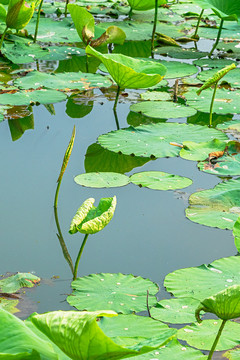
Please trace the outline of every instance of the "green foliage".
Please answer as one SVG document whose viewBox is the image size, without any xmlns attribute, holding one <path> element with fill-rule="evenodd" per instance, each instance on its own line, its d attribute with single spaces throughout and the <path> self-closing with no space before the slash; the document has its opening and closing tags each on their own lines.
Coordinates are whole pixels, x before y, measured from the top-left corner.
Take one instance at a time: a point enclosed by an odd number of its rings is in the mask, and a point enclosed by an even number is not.
<svg viewBox="0 0 240 360">
<path fill-rule="evenodd" d="M 155 0 L 127 0 L 129 4 L 133 10 L 144 11 L 152 9 L 154 9 L 155 5 Z M 168 2 L 165 0 L 157 0 L 158 2 L 158 6 L 163 5 L 161 4 L 165 4 Z"/>
<path fill-rule="evenodd" d="M 7 28 L 12 28 L 18 30 L 22 29 L 28 24 L 31 19 L 33 15 L 35 6 L 35 2 L 34 1 L 29 5 L 31 6 L 25 4 L 25 0 L 10 0 L 8 7 L 8 9 L 6 19 L 6 24 Z"/>
</svg>

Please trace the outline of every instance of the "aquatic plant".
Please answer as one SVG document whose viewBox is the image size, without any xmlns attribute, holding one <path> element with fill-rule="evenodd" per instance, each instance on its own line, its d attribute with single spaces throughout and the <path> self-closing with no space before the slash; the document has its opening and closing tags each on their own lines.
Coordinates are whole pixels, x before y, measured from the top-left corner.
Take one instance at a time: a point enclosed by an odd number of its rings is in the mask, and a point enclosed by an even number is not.
<svg viewBox="0 0 240 360">
<path fill-rule="evenodd" d="M 148 60 L 135 59 L 124 55 L 118 54 L 102 54 L 94 49 L 88 45 L 86 49 L 86 53 L 99 59 L 103 63 L 118 86 L 114 106 L 113 108 L 116 109 L 117 104 L 121 88 L 122 89 L 128 88 L 133 89 L 138 89 L 150 87 L 155 85 L 159 83 L 163 78 L 166 72 L 165 66 L 160 63 Z"/>
<path fill-rule="evenodd" d="M 73 273 L 73 279 L 75 280 L 77 276 L 78 267 L 81 256 L 89 234 L 94 234 L 102 230 L 111 220 L 114 214 L 116 206 L 116 196 L 110 198 L 104 198 L 100 199 L 99 204 L 97 208 L 93 205 L 96 199 L 90 198 L 84 201 L 84 202 L 77 211 L 71 222 L 69 232 L 70 234 L 74 234 L 78 232 L 85 234 L 85 235 L 76 260 Z"/>
<path fill-rule="evenodd" d="M 200 95 L 202 91 L 209 88 L 213 85 L 214 85 L 214 89 L 213 93 L 210 107 L 209 124 L 210 128 L 212 125 L 212 117 L 214 101 L 217 89 L 218 84 L 221 79 L 230 71 L 236 68 L 236 66 L 234 62 L 233 64 L 229 65 L 222 69 L 218 71 L 202 85 L 200 89 L 196 91 L 197 95 Z"/>
</svg>

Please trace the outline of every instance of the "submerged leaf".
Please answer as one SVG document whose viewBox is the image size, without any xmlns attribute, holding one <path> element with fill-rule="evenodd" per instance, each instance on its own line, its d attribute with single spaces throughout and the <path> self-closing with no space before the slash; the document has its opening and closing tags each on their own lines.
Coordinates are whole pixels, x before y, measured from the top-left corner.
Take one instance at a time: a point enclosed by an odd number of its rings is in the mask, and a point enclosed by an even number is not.
<svg viewBox="0 0 240 360">
<path fill-rule="evenodd" d="M 2 280 L 0 280 L 0 292 L 5 293 L 14 293 L 18 291 L 20 289 L 25 287 L 29 287 L 29 288 L 33 287 L 40 282 L 40 278 L 30 273 L 18 273 L 15 275 L 13 275 Z"/>
</svg>

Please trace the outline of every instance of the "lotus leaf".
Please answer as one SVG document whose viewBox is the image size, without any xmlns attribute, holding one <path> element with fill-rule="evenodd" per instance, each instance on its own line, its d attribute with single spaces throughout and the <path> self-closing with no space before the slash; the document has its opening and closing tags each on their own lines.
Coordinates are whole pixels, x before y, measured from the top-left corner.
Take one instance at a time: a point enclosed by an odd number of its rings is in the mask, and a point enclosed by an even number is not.
<svg viewBox="0 0 240 360">
<path fill-rule="evenodd" d="M 229 351 L 223 354 L 224 357 L 231 360 L 239 360 L 240 356 L 240 350 L 236 349 L 236 350 Z"/>
<path fill-rule="evenodd" d="M 151 308 L 151 316 L 155 319 L 168 323 L 178 324 L 189 323 L 195 321 L 195 311 L 199 304 L 199 300 L 191 298 L 187 298 L 168 299 L 160 300 L 155 307 Z"/>
<path fill-rule="evenodd" d="M 98 52 L 91 47 L 87 45 L 86 53 L 96 57 L 103 62 L 110 74 L 119 87 L 123 89 L 125 88 L 129 88 L 133 89 L 138 88 L 145 88 L 153 86 L 160 82 L 163 78 L 166 72 L 166 68 L 159 63 L 137 59 L 135 59 L 119 54 L 102 54 Z"/>
<path fill-rule="evenodd" d="M 221 324 L 221 320 L 204 320 L 201 324 L 195 323 L 189 326 L 184 327 L 178 331 L 178 339 L 186 341 L 189 345 L 203 350 L 210 350 L 215 339 L 217 333 Z M 225 326 L 216 348 L 219 351 L 231 349 L 239 344 L 240 328 L 240 324 L 230 321 L 228 321 Z"/>
<path fill-rule="evenodd" d="M 157 118 L 179 118 L 192 116 L 196 114 L 196 110 L 190 107 L 185 106 L 177 103 L 164 101 L 148 101 L 146 102 L 141 102 L 134 104 L 130 106 L 131 111 L 139 112 L 140 113 L 150 117 Z"/>
<path fill-rule="evenodd" d="M 200 315 L 199 317 L 201 311 L 212 313 L 216 315 L 219 319 L 226 320 L 234 319 L 240 317 L 240 285 L 233 285 L 212 296 L 201 301 L 201 303 L 196 310 L 196 316 L 197 320 L 201 322 Z"/>
<path fill-rule="evenodd" d="M 30 273 L 18 273 L 16 274 L 8 277 L 4 279 L 0 280 L 0 292 L 5 293 L 14 293 L 18 291 L 20 289 L 24 287 L 33 287 L 38 283 L 40 282 L 40 278 Z"/>
<path fill-rule="evenodd" d="M 167 72 L 165 76 L 166 79 L 172 79 L 184 77 L 196 74 L 198 70 L 197 70 L 196 66 L 189 64 L 188 64 L 181 62 L 171 61 L 161 60 L 161 64 L 165 66 L 167 68 Z"/>
<path fill-rule="evenodd" d="M 185 345 L 184 346 L 175 339 L 174 339 L 165 346 L 151 352 L 145 355 L 141 355 L 137 358 L 138 357 L 134 357 L 131 359 L 148 360 L 165 360 L 169 359 L 174 360 L 203 360 L 208 358 L 199 351 Z"/>
<path fill-rule="evenodd" d="M 208 142 L 198 143 L 196 143 L 191 141 L 187 141 L 183 142 L 183 147 L 180 152 L 180 156 L 185 159 L 189 160 L 196 161 L 206 160 L 209 156 L 210 153 L 219 152 L 224 151 L 226 147 L 226 142 L 218 140 L 219 139 L 215 139 Z"/>
<path fill-rule="evenodd" d="M 231 120 L 221 124 L 217 125 L 217 128 L 224 131 L 228 133 L 228 132 L 232 135 L 236 137 L 239 137 L 240 129 L 240 123 L 236 120 Z"/>
<path fill-rule="evenodd" d="M 34 129 L 34 120 L 33 113 L 30 114 L 30 115 L 20 118 L 14 119 L 10 119 L 8 122 L 9 127 L 12 139 L 12 141 L 15 141 L 22 137 L 22 136 L 25 132 L 25 131 Z"/>
<path fill-rule="evenodd" d="M 6 310 L 12 314 L 13 314 L 20 311 L 15 307 L 19 304 L 19 300 L 12 299 L 0 297 L 0 309 Z"/>
<path fill-rule="evenodd" d="M 171 96 L 168 92 L 158 91 L 147 91 L 141 94 L 141 98 L 144 100 L 153 101 L 158 101 L 162 100 L 166 101 L 171 100 Z"/>
<path fill-rule="evenodd" d="M 133 168 L 142 166 L 150 160 L 150 158 L 144 158 L 126 155 L 118 154 L 107 150 L 102 147 L 98 144 L 93 144 L 88 147 L 85 157 L 85 164 L 84 162 L 86 172 L 108 172 L 123 173 L 130 172 Z"/>
<path fill-rule="evenodd" d="M 88 115 L 92 111 L 93 107 L 93 101 L 87 101 L 87 102 L 79 96 L 79 98 L 74 96 L 68 99 L 66 106 L 66 113 L 69 117 L 74 118 L 82 118 Z"/>
<path fill-rule="evenodd" d="M 224 19 L 229 17 L 229 16 L 234 18 L 236 21 L 240 16 L 240 1 L 238 0 L 230 0 L 226 1 L 218 0 L 193 0 L 193 2 L 200 6 L 200 7 L 204 9 L 208 9 L 210 8 L 215 12 L 217 16 Z"/>
<path fill-rule="evenodd" d="M 190 196 L 189 200 L 190 206 L 186 210 L 186 215 L 191 221 L 208 226 L 221 228 L 222 229 L 232 229 L 240 213 L 240 178 L 232 180 L 225 181 L 215 186 L 215 188 L 194 193 Z"/>
<path fill-rule="evenodd" d="M 111 220 L 114 214 L 116 206 L 116 198 L 115 196 L 112 198 L 101 198 L 98 207 L 93 206 L 95 199 L 91 198 L 86 200 L 77 211 L 76 215 L 74 217 L 71 222 L 70 227 L 69 233 L 72 234 L 76 233 L 78 231 L 85 234 L 93 234 L 98 232 L 102 230 Z"/>
<path fill-rule="evenodd" d="M 196 65 L 201 67 L 202 68 L 221 68 L 232 64 L 233 62 L 232 60 L 224 59 L 211 59 L 207 58 L 209 59 L 199 59 L 194 61 L 193 63 Z M 204 76 L 205 72 L 201 72 L 200 74 Z M 229 76 L 231 74 L 230 72 Z"/>
<path fill-rule="evenodd" d="M 218 89 L 217 91 L 215 100 L 213 106 L 213 113 L 222 114 L 235 114 L 240 113 L 240 93 L 237 91 L 231 91 L 223 89 Z M 186 93 L 184 95 L 187 100 L 187 105 L 191 106 L 199 111 L 209 113 L 210 104 L 210 100 L 213 94 L 213 89 L 206 89 L 202 95 L 197 97 L 195 89 L 191 89 Z"/>
<path fill-rule="evenodd" d="M 74 180 L 77 184 L 84 186 L 96 188 L 121 187 L 127 185 L 129 182 L 129 177 L 123 174 L 121 174 L 113 172 L 89 172 L 91 173 L 81 174 L 75 177 Z"/>
<path fill-rule="evenodd" d="M 236 248 L 237 248 L 238 252 L 240 252 L 240 216 L 235 223 L 233 229 L 233 235 L 235 238 L 234 240 Z"/>
<path fill-rule="evenodd" d="M 233 155 L 228 155 L 225 153 L 222 156 L 222 151 L 220 154 L 221 156 L 211 161 L 199 162 L 198 166 L 200 170 L 208 173 L 220 176 L 233 176 L 240 175 L 240 159 L 239 148 L 238 152 Z"/>
<path fill-rule="evenodd" d="M 24 91 L 20 91 L 13 93 L 6 93 L 0 94 L 0 104 L 16 106 L 27 105 L 31 105 L 35 103 L 42 104 L 50 104 L 58 102 L 60 102 L 66 99 L 66 95 L 60 91 L 48 89 L 40 89 L 42 90 Z"/>
<path fill-rule="evenodd" d="M 222 83 L 226 83 L 226 82 L 231 85 L 232 88 L 239 88 L 240 86 L 240 69 L 238 68 L 236 68 L 224 76 L 224 78 L 220 81 L 220 85 L 222 81 Z M 210 69 L 212 70 L 206 70 L 199 73 L 197 77 L 202 81 L 207 81 L 208 79 L 209 78 L 214 76 L 216 72 L 214 69 Z"/>
<path fill-rule="evenodd" d="M 152 9 L 155 7 L 155 0 L 127 0 L 132 9 L 142 11 L 144 11 Z M 168 1 L 164 0 L 158 0 L 158 6 L 159 6 L 166 3 Z"/>
<path fill-rule="evenodd" d="M 180 47 L 166 46 L 156 47 L 155 53 L 161 55 L 166 55 L 173 58 L 178 59 L 197 59 L 206 56 L 207 54 L 208 53 L 199 51 L 195 48 L 186 48 Z M 176 71 L 179 69 L 175 69 Z M 184 63 L 179 63 L 182 64 Z"/>
<path fill-rule="evenodd" d="M 216 260 L 209 265 L 202 265 L 198 267 L 194 267 L 177 270 L 167 275 L 165 279 L 164 284 L 168 291 L 177 297 L 192 297 L 201 301 L 225 289 L 230 286 L 240 284 L 240 258 L 232 256 L 233 257 L 224 258 Z"/>
<path fill-rule="evenodd" d="M 197 142 L 214 140 L 216 138 L 222 140 L 227 139 L 226 135 L 219 131 L 202 126 L 173 123 L 159 123 L 157 124 L 142 125 L 135 128 L 131 127 L 108 133 L 110 134 L 101 135 L 98 139 L 100 145 L 111 151 L 120 152 L 126 155 L 130 155 L 133 154 L 137 156 L 150 157 L 171 157 L 178 156 L 180 149 L 175 143 L 182 143 L 189 140 Z"/>
<path fill-rule="evenodd" d="M 156 171 L 149 171 L 147 172 L 142 172 L 133 174 L 130 178 L 130 181 L 135 184 L 140 186 L 141 187 L 145 187 L 156 190 L 170 190 L 181 189 L 189 186 L 192 184 L 192 180 L 191 180 L 187 178 L 162 172 Z"/>
<path fill-rule="evenodd" d="M 99 274 L 94 274 L 79 278 L 72 282 L 73 293 L 67 299 L 68 303 L 72 306 L 76 307 L 79 310 L 86 310 L 90 311 L 94 309 L 101 309 L 103 308 L 115 311 L 119 313 L 126 314 L 147 310 L 146 303 L 147 289 L 149 292 L 149 305 L 150 307 L 157 303 L 155 295 L 159 289 L 157 285 L 149 280 L 141 277 L 136 277 L 132 275 L 124 275 L 120 273 L 116 274 L 101 273 Z"/>
<path fill-rule="evenodd" d="M 15 80 L 14 84 L 21 89 L 36 89 L 42 87 L 53 89 L 64 90 L 66 91 L 78 89 L 79 90 L 88 90 L 97 87 L 107 87 L 111 85 L 111 81 L 105 77 L 99 74 L 87 74 L 79 72 L 77 73 L 73 72 L 52 74 L 45 73 L 33 70 L 25 76 Z"/>
<path fill-rule="evenodd" d="M 31 2 L 30 6 L 25 4 L 25 0 L 10 0 L 9 2 L 7 14 L 6 19 L 6 24 L 7 28 L 12 28 L 18 30 L 22 29 L 28 24 L 31 19 L 33 15 L 35 6 L 35 1 Z"/>
</svg>

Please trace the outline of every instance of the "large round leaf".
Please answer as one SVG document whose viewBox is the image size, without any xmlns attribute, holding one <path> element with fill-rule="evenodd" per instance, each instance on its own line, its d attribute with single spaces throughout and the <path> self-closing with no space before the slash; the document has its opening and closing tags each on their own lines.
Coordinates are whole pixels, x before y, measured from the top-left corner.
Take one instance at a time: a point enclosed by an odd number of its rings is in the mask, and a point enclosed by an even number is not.
<svg viewBox="0 0 240 360">
<path fill-rule="evenodd" d="M 99 188 L 119 187 L 127 185 L 129 182 L 129 177 L 123 174 L 116 173 L 112 172 L 91 172 L 89 173 L 81 174 L 75 177 L 74 180 L 77 184 L 88 187 Z"/>
<path fill-rule="evenodd" d="M 226 1 L 218 0 L 194 0 L 192 1 L 201 7 L 201 8 L 206 9 L 211 8 L 215 13 L 221 17 L 225 17 L 235 15 L 237 20 L 240 15 L 240 1 L 238 0 L 230 0 Z"/>
<path fill-rule="evenodd" d="M 130 181 L 135 184 L 140 186 L 141 187 L 145 187 L 156 190 L 170 190 L 181 189 L 189 186 L 192 184 L 192 180 L 188 179 L 188 178 L 157 171 L 150 171 L 146 172 L 142 172 L 133 174 L 130 178 Z"/>
<path fill-rule="evenodd" d="M 29 288 L 33 287 L 40 282 L 40 278 L 30 273 L 18 273 L 16 274 L 8 277 L 4 279 L 0 280 L 0 293 L 14 293 L 18 291 L 19 289 L 27 287 Z"/>
<path fill-rule="evenodd" d="M 167 68 L 167 72 L 165 78 L 167 79 L 171 79 L 180 78 L 196 74 L 198 70 L 197 67 L 191 64 L 189 64 L 181 62 L 171 61 L 161 60 L 161 64 L 165 66 Z"/>
<path fill-rule="evenodd" d="M 167 275 L 165 279 L 164 284 L 168 291 L 178 297 L 192 297 L 201 301 L 207 297 L 211 296 L 225 289 L 230 286 L 240 284 L 240 257 L 229 257 L 227 258 L 223 258 L 215 261 L 209 265 L 202 265 L 198 267 L 194 267 L 177 270 Z"/>
<path fill-rule="evenodd" d="M 198 166 L 200 170 L 208 173 L 220 176 L 233 176 L 240 175 L 240 153 L 233 155 L 229 156 L 229 154 L 219 158 L 213 163 L 209 163 L 208 161 L 199 163 Z"/>
<path fill-rule="evenodd" d="M 189 345 L 199 349 L 206 350 L 210 350 L 217 335 L 217 333 L 222 322 L 221 320 L 204 320 L 201 324 L 195 323 L 189 326 L 187 326 L 179 330 L 177 335 L 180 340 L 186 341 Z M 225 325 L 222 333 L 216 348 L 219 351 L 231 349 L 239 344 L 240 330 L 240 324 L 236 323 L 237 322 L 228 321 Z"/>
<path fill-rule="evenodd" d="M 219 82 L 219 84 L 224 83 L 226 82 L 230 84 L 232 88 L 239 88 L 240 86 L 240 70 L 239 68 L 235 68 L 237 69 L 234 69 L 225 75 Z M 202 81 L 204 82 L 208 80 L 208 79 L 212 77 L 216 74 L 216 70 L 214 69 L 209 69 L 211 70 L 206 70 L 199 73 L 197 77 Z"/>
<path fill-rule="evenodd" d="M 161 63 L 145 60 L 136 59 L 119 54 L 102 54 L 91 47 L 87 46 L 86 50 L 86 54 L 94 56 L 99 59 L 103 63 L 114 80 L 121 88 L 145 88 L 150 87 L 155 85 L 161 81 L 166 72 L 166 69 Z"/>
<path fill-rule="evenodd" d="M 178 118 L 187 117 L 195 115 L 197 111 L 195 109 L 179 104 L 173 102 L 163 101 L 144 101 L 146 102 L 141 102 L 131 105 L 130 108 L 131 111 L 138 112 L 147 116 L 155 118 L 163 118 L 161 119 Z"/>
<path fill-rule="evenodd" d="M 217 185 L 215 188 L 194 193 L 190 196 L 189 200 L 190 206 L 186 210 L 186 215 L 190 220 L 204 225 L 221 228 L 222 229 L 232 229 L 235 221 L 236 221 L 240 213 L 240 178 L 232 180 L 225 181 Z"/>
<path fill-rule="evenodd" d="M 147 291 L 149 291 L 149 306 L 153 306 L 156 302 L 155 294 L 158 292 L 158 286 L 154 283 L 147 279 L 143 279 L 142 277 L 135 277 L 132 275 L 124 275 L 120 273 L 116 274 L 107 274 L 101 273 L 99 274 L 94 274 L 80 278 L 72 282 L 73 292 L 67 299 L 68 303 L 80 310 L 106 309 L 113 310 L 119 313 L 127 314 L 147 310 L 146 303 L 147 295 Z"/>
<path fill-rule="evenodd" d="M 144 11 L 152 9 L 155 7 L 155 0 L 128 0 L 128 2 L 132 9 L 142 11 Z M 158 0 L 158 6 L 159 6 L 166 3 L 166 0 Z"/>
<path fill-rule="evenodd" d="M 33 103 L 42 104 L 50 104 L 58 102 L 60 102 L 66 99 L 66 95 L 60 91 L 48 89 L 40 89 L 42 90 L 26 91 L 20 91 L 13 93 L 6 93 L 0 94 L 0 104 L 7 105 L 17 106 L 35 104 Z"/>
<path fill-rule="evenodd" d="M 98 140 L 101 146 L 115 152 L 120 152 L 126 155 L 130 155 L 133 154 L 137 156 L 150 157 L 170 157 L 179 156 L 180 148 L 173 143 L 182 143 L 185 141 L 192 141 L 199 142 L 212 140 L 216 138 L 222 140 L 227 139 L 227 136 L 221 132 L 214 129 L 210 129 L 206 126 L 191 125 L 176 123 L 159 123 L 157 124 L 152 124 L 139 126 L 135 128 L 131 127 L 108 133 L 99 137 Z"/>
<path fill-rule="evenodd" d="M 191 141 L 187 141 L 183 143 L 183 147 L 180 152 L 180 156 L 185 159 L 189 160 L 198 161 L 207 159 L 211 153 L 223 151 L 226 147 L 226 142 L 218 140 L 219 139 L 214 139 L 214 140 L 207 142 L 200 143 L 196 143 Z"/>
</svg>

